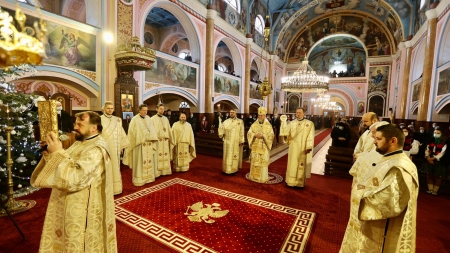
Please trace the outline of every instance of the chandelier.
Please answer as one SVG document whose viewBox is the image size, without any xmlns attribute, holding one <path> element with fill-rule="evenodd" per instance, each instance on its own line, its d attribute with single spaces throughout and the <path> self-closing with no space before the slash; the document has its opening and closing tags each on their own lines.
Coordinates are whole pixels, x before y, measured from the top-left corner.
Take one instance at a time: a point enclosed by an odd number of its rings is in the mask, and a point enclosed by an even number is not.
<svg viewBox="0 0 450 253">
<path fill-rule="evenodd" d="M 45 41 L 47 29 L 43 20 L 41 18 L 39 24 L 35 21 L 34 28 L 37 38 L 27 34 L 25 30 L 26 15 L 20 10 L 18 3 L 17 4 L 15 19 L 6 11 L 0 10 L 0 68 L 6 68 L 11 66 L 15 66 L 23 64 L 28 64 L 37 65 L 41 64 L 43 56 L 45 58 L 45 47 L 43 41 Z M 14 25 L 14 21 L 16 21 L 20 30 L 20 32 Z M 37 7 L 39 15 L 40 17 L 40 11 L 39 7 Z"/>
<path fill-rule="evenodd" d="M 302 62 L 298 69 L 294 72 L 292 76 L 284 77 L 282 78 L 281 89 L 285 91 L 300 93 L 312 93 L 316 92 L 319 93 L 323 93 L 329 90 L 328 77 L 322 76 L 317 75 L 315 71 L 309 66 L 308 61 L 302 61 Z"/>
<path fill-rule="evenodd" d="M 265 76 L 262 82 L 258 85 L 256 89 L 258 90 L 261 95 L 263 100 L 269 95 L 272 93 L 272 87 L 268 80 L 267 76 Z M 271 22 L 270 23 L 269 9 L 268 9 L 268 13 L 266 16 L 265 24 L 264 29 L 264 42 L 266 42 L 262 44 L 261 53 L 261 59 L 260 66 L 262 66 L 262 55 L 264 48 L 265 45 L 269 45 L 268 42 L 270 34 Z M 268 8 L 269 8 L 269 0 L 267 2 L 267 4 Z"/>
</svg>

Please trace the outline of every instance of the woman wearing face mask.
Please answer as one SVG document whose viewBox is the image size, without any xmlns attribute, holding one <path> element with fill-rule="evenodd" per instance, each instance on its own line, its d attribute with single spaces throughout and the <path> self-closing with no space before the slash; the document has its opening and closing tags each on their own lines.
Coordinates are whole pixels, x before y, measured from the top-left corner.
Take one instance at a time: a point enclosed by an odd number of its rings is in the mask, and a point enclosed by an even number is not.
<svg viewBox="0 0 450 253">
<path fill-rule="evenodd" d="M 436 127 L 434 131 L 434 135 L 430 140 L 425 151 L 425 155 L 426 161 L 422 164 L 421 171 L 427 174 L 428 193 L 433 195 L 437 195 L 437 192 L 442 182 L 442 178 L 447 176 L 447 172 L 445 162 L 441 161 L 441 159 L 444 155 L 447 147 L 446 142 L 445 136 L 443 135 L 440 127 Z"/>
<path fill-rule="evenodd" d="M 405 140 L 403 150 L 406 155 L 411 158 L 412 155 L 416 155 L 419 151 L 419 149 L 420 143 L 416 140 L 414 139 L 413 132 L 410 128 L 403 128 L 402 130 L 405 136 Z"/>
<path fill-rule="evenodd" d="M 332 142 L 332 146 L 339 147 L 348 147 L 348 142 L 351 136 L 350 132 L 350 128 L 344 123 L 339 121 L 333 129 L 331 134 Z"/>
</svg>

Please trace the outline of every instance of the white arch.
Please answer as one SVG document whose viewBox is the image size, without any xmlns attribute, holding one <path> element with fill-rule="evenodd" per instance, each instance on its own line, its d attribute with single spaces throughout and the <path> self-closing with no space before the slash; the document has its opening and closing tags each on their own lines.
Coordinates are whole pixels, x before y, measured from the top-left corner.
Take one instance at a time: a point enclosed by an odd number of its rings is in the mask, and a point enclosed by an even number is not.
<svg viewBox="0 0 450 253">
<path fill-rule="evenodd" d="M 414 56 L 412 63 L 411 68 L 410 84 L 415 81 L 419 79 L 423 72 L 424 61 L 425 55 L 426 38 L 423 38 L 420 42 L 420 43 L 416 48 Z"/>
<path fill-rule="evenodd" d="M 194 23 L 191 19 L 191 16 L 186 14 L 187 13 L 177 5 L 168 1 L 155 1 L 145 6 L 143 13 L 146 13 L 141 19 L 137 27 L 139 28 L 138 35 L 141 41 L 140 42 L 142 45 L 144 42 L 144 32 L 146 17 L 152 8 L 158 7 L 166 10 L 176 17 L 182 26 L 186 34 L 186 36 L 189 42 L 191 52 L 192 62 L 199 62 L 201 53 L 199 37 L 198 36 L 200 33 L 194 25 Z"/>
<path fill-rule="evenodd" d="M 268 76 L 268 72 L 266 66 L 266 62 L 263 58 L 261 62 L 261 56 L 255 55 L 253 55 L 253 58 L 249 61 L 252 62 L 254 60 L 258 68 L 258 70 L 257 72 L 259 76 L 259 80 L 260 78 L 261 80 L 266 76 Z"/>
<path fill-rule="evenodd" d="M 231 39 L 227 37 L 222 37 L 221 40 L 219 40 L 215 46 L 216 50 L 215 49 L 215 54 L 217 51 L 217 47 L 220 42 L 220 41 L 224 42 L 227 46 L 231 54 L 231 57 L 233 62 L 235 74 L 236 75 L 242 76 L 241 70 L 243 69 L 242 64 L 243 66 L 241 55 L 239 50 L 235 42 Z"/>
</svg>

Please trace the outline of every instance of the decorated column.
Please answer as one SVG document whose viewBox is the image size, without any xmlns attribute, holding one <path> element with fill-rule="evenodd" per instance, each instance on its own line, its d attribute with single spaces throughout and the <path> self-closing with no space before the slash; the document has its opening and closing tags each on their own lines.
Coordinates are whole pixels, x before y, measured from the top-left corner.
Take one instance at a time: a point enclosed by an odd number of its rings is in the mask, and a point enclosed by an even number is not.
<svg viewBox="0 0 450 253">
<path fill-rule="evenodd" d="M 404 52 L 401 52 L 406 54 L 405 60 L 405 64 L 403 70 L 403 74 L 402 91 L 400 105 L 400 118 L 405 120 L 406 116 L 407 106 L 408 94 L 408 90 L 410 79 L 411 57 L 412 50 L 412 46 L 410 41 L 407 41 L 404 43 L 405 47 Z"/>
<path fill-rule="evenodd" d="M 245 62 L 244 83 L 244 100 L 243 105 L 244 109 L 244 113 L 247 114 L 249 113 L 249 109 L 250 89 L 250 75 L 251 55 L 251 44 L 253 40 L 252 38 L 252 34 L 247 34 L 246 37 L 246 43 L 245 58 Z"/>
<path fill-rule="evenodd" d="M 213 106 L 212 101 L 213 93 L 214 71 L 214 50 L 213 46 L 214 40 L 214 18 L 216 17 L 217 13 L 215 9 L 215 5 L 209 4 L 207 7 L 206 32 L 206 41 L 205 48 L 206 54 L 205 77 L 205 94 L 204 113 L 213 113 Z"/>
<path fill-rule="evenodd" d="M 275 88 L 273 74 L 274 65 L 273 56 L 271 53 L 269 56 L 269 67 L 268 74 L 269 84 L 273 85 L 271 86 Z M 273 113 L 274 107 L 274 92 L 272 92 L 268 97 L 268 102 L 267 106 L 268 114 L 269 114 Z"/>
<path fill-rule="evenodd" d="M 427 115 L 429 103 L 430 90 L 433 65 L 435 50 L 436 29 L 437 23 L 437 13 L 435 9 L 431 9 L 426 12 L 427 19 L 427 36 L 425 52 L 426 58 L 425 56 L 422 78 L 422 84 L 420 92 L 419 99 L 418 112 L 417 121 L 427 121 Z"/>
</svg>

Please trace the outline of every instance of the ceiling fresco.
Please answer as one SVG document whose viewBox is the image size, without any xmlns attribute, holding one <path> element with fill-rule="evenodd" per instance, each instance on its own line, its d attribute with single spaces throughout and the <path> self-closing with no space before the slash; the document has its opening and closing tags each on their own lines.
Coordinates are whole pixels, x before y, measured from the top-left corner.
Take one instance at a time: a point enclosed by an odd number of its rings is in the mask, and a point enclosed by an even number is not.
<svg viewBox="0 0 450 253">
<path fill-rule="evenodd" d="M 322 53 L 322 52 L 330 50 L 336 48 L 342 49 L 343 48 L 348 48 L 355 49 L 364 50 L 364 46 L 361 43 L 361 42 L 354 38 L 346 35 L 334 35 L 336 36 L 330 35 L 332 36 L 327 37 L 320 41 L 315 45 L 314 45 L 312 49 L 309 53 L 308 58 L 313 58 L 317 55 Z"/>
</svg>

